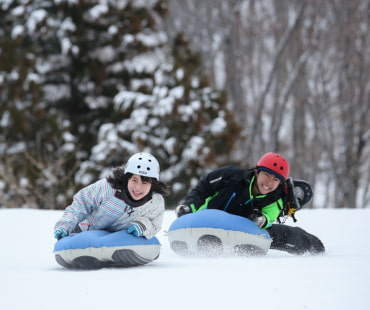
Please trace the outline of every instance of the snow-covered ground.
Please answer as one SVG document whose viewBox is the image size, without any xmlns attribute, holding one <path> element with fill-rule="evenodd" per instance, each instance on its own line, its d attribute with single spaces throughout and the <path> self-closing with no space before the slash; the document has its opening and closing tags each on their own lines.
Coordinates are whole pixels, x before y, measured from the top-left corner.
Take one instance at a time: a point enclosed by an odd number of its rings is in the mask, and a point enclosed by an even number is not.
<svg viewBox="0 0 370 310">
<path fill-rule="evenodd" d="M 0 310 L 43 309 L 53 310 L 110 309 L 136 310 L 151 309 L 171 310 L 224 309 L 256 309 L 293 310 L 306 309 L 365 310 L 370 309 L 370 242 L 367 224 L 370 214 L 370 209 L 356 210 L 303 210 L 297 213 L 297 225 L 320 237 L 327 249 L 326 254 L 318 256 L 293 256 L 283 252 L 271 251 L 264 257 L 201 258 L 187 258 L 179 256 L 170 250 L 165 232 L 175 218 L 173 212 L 166 211 L 163 229 L 157 236 L 162 244 L 161 254 L 158 260 L 144 266 L 128 268 L 112 268 L 90 271 L 74 271 L 63 268 L 56 263 L 52 252 L 55 242 L 53 238 L 53 227 L 63 211 L 49 211 L 22 209 L 0 209 Z"/>
</svg>

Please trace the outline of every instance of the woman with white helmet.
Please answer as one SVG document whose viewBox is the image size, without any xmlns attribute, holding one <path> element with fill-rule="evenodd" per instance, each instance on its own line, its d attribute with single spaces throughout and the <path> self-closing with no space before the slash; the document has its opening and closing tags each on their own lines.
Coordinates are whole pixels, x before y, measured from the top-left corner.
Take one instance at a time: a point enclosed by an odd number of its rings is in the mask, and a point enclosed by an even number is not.
<svg viewBox="0 0 370 310">
<path fill-rule="evenodd" d="M 82 189 L 74 195 L 72 204 L 66 208 L 62 217 L 56 224 L 54 230 L 54 235 L 56 239 L 62 238 L 72 233 L 77 233 L 89 230 L 106 230 L 113 231 L 126 230 L 130 233 L 138 237 L 142 236 L 149 239 L 155 236 L 161 227 L 165 208 L 164 197 L 170 194 L 170 190 L 169 186 L 159 180 L 160 167 L 158 161 L 153 155 L 146 153 L 137 153 L 129 158 L 125 166 L 114 168 L 109 176 L 105 179 L 100 180 Z"/>
</svg>

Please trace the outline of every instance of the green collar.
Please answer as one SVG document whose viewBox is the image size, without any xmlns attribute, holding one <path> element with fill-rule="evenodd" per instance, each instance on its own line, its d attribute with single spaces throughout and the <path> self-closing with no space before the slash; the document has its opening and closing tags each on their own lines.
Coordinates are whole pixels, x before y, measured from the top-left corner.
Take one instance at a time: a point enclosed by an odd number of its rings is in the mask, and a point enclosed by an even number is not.
<svg viewBox="0 0 370 310">
<path fill-rule="evenodd" d="M 251 181 L 249 187 L 249 192 L 251 199 L 256 198 L 262 198 L 266 196 L 266 194 L 259 195 L 255 196 L 253 194 L 253 186 L 256 181 L 256 176 L 254 175 L 251 179 Z"/>
</svg>

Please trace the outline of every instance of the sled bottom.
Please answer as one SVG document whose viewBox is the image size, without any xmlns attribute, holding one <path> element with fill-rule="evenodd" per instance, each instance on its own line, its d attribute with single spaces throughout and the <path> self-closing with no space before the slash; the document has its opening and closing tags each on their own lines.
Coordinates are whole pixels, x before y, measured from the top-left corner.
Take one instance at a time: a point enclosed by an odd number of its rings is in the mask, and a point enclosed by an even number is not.
<svg viewBox="0 0 370 310">
<path fill-rule="evenodd" d="M 93 256 L 85 255 L 78 256 L 71 259 L 66 258 L 61 254 L 56 254 L 55 258 L 58 264 L 66 268 L 73 269 L 98 269 L 106 267 L 131 267 L 143 265 L 147 264 L 159 257 L 159 253 L 156 257 L 148 259 L 141 256 L 134 251 L 129 249 L 124 249 L 120 250 L 116 250 L 113 254 L 110 260 L 103 260 Z"/>
<path fill-rule="evenodd" d="M 244 256 L 257 256 L 266 254 L 271 244 L 271 239 L 263 236 L 234 231 L 229 231 L 221 229 L 207 228 L 192 228 L 190 229 L 182 229 L 171 231 L 168 234 L 171 249 L 178 254 L 185 256 L 189 255 L 202 256 L 227 256 L 231 255 Z"/>
</svg>

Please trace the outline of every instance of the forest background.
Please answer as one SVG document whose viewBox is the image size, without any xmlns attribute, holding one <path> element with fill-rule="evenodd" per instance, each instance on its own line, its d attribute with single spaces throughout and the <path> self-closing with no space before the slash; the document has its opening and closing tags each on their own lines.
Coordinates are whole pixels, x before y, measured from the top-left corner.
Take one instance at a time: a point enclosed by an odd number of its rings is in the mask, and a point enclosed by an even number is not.
<svg viewBox="0 0 370 310">
<path fill-rule="evenodd" d="M 108 174 L 111 168 L 122 164 L 135 152 L 146 151 L 154 154 L 161 162 L 162 180 L 172 185 L 173 193 L 168 199 L 168 208 L 174 207 L 207 171 L 233 162 L 250 169 L 264 152 L 275 151 L 285 155 L 291 164 L 291 176 L 310 181 L 315 191 L 314 208 L 364 208 L 370 206 L 370 0 L 261 0 L 167 0 L 0 0 L 0 207 L 22 207 L 64 210 L 77 190 Z"/>
</svg>

